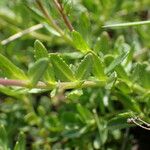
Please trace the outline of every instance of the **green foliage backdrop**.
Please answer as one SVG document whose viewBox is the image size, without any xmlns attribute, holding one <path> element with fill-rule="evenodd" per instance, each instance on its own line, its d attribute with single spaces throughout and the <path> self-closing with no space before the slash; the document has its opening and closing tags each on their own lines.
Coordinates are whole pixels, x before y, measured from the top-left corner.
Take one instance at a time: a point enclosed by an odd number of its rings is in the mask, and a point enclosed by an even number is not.
<svg viewBox="0 0 150 150">
<path fill-rule="evenodd" d="M 28 149 L 39 150 L 58 150 L 62 149 L 67 150 L 75 149 L 88 150 L 96 149 L 109 150 L 130 150 L 132 146 L 133 136 L 129 131 L 131 127 L 137 125 L 141 126 L 141 122 L 146 124 L 143 120 L 149 122 L 150 109 L 150 55 L 149 51 L 150 45 L 150 27 L 149 14 L 150 0 L 138 0 L 134 1 L 128 0 L 34 0 L 11 0 L 2 0 L 0 3 L 0 150 L 24 150 Z M 135 116 L 143 119 L 135 119 Z M 129 124 L 129 119 L 133 124 Z"/>
</svg>

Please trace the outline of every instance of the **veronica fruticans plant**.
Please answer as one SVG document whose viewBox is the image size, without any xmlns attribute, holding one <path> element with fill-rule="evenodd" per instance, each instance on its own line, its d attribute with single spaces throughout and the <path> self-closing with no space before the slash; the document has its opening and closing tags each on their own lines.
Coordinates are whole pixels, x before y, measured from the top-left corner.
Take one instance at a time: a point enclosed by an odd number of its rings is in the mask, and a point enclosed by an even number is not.
<svg viewBox="0 0 150 150">
<path fill-rule="evenodd" d="M 64 82 L 59 83 L 59 86 L 64 89 L 71 89 L 79 87 L 81 88 L 85 87 L 96 86 L 104 86 L 108 81 L 109 83 L 108 75 L 122 60 L 126 58 L 127 53 L 116 59 L 118 61 L 113 61 L 108 68 L 106 68 L 102 59 L 91 49 L 78 32 L 74 30 L 66 15 L 64 13 L 63 7 L 60 2 L 56 0 L 54 2 L 64 21 L 71 33 L 71 36 L 63 32 L 62 30 L 55 22 L 41 2 L 41 1 L 37 0 L 36 2 L 38 7 L 51 27 L 59 33 L 64 40 L 69 41 L 69 43 L 79 51 L 85 55 L 84 59 L 82 60 L 77 69 L 74 73 L 61 57 L 57 54 L 49 54 L 44 46 L 40 41 L 36 41 L 34 45 L 36 62 L 29 69 L 27 74 L 22 70 L 16 66 L 5 57 L 1 54 L 1 68 L 5 73 L 5 74 L 8 79 L 1 78 L 1 85 L 12 85 L 25 87 L 30 88 L 32 87 L 48 89 L 52 89 L 58 85 L 57 81 L 59 80 Z M 91 80 L 85 80 L 85 76 L 87 79 L 87 75 L 95 77 Z M 39 80 L 45 81 L 40 83 Z M 91 64 L 88 63 L 91 62 Z"/>
</svg>

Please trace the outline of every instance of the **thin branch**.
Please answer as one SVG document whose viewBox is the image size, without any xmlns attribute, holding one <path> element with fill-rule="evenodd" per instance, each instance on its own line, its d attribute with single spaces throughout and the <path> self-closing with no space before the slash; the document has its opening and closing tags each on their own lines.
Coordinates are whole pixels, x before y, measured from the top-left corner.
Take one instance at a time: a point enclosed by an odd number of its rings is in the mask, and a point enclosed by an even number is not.
<svg viewBox="0 0 150 150">
<path fill-rule="evenodd" d="M 70 31 L 73 31 L 74 29 L 66 14 L 64 13 L 64 9 L 60 1 L 61 0 L 54 0 L 54 2 L 56 6 L 56 7 L 58 10 L 64 21 L 66 25 Z"/>
<path fill-rule="evenodd" d="M 9 86 L 13 86 L 24 87 L 28 87 L 29 83 L 29 81 L 24 80 L 20 80 L 8 79 L 0 78 L 0 85 Z M 37 83 L 36 88 L 45 88 L 48 86 L 46 84 L 42 82 L 38 82 L 38 85 Z"/>
<path fill-rule="evenodd" d="M 56 82 L 52 84 L 46 83 L 39 81 L 41 82 L 38 82 L 36 86 L 32 88 L 50 89 L 49 90 L 55 89 L 53 88 L 57 87 L 63 90 L 72 89 L 80 88 L 97 87 L 103 87 L 108 83 L 106 83 L 102 81 L 92 81 L 76 82 Z M 31 86 L 28 80 L 20 80 L 8 79 L 0 78 L 0 85 L 9 86 L 15 86 L 22 87 L 31 88 Z M 137 92 L 145 93 L 145 90 L 144 90 L 140 88 L 138 88 L 138 91 L 137 90 L 136 88 L 133 88 L 133 90 L 137 91 Z M 143 121 L 138 120 L 141 122 Z M 150 126 L 149 124 L 148 128 Z M 144 124 L 144 121 L 143 122 Z"/>
<path fill-rule="evenodd" d="M 62 37 L 73 46 L 73 43 L 70 37 L 66 35 L 63 31 L 56 23 L 52 17 L 48 12 L 47 10 L 43 5 L 40 0 L 36 0 L 36 2 L 40 10 L 47 19 L 49 23 Z"/>
<path fill-rule="evenodd" d="M 0 79 L 0 85 L 9 86 L 18 86 L 25 87 L 26 86 L 26 82 L 21 80 L 5 79 L 1 78 Z"/>
<path fill-rule="evenodd" d="M 2 41 L 1 42 L 2 46 L 3 45 L 9 44 L 8 43 L 13 41 L 23 36 L 32 32 L 40 29 L 44 27 L 44 25 L 42 24 L 38 24 L 36 25 L 35 25 L 31 27 L 17 33 Z"/>
<path fill-rule="evenodd" d="M 143 123 L 144 124 L 148 127 L 150 127 L 150 124 L 146 122 L 138 117 L 137 116 L 137 120 Z"/>
<path fill-rule="evenodd" d="M 45 83 L 40 81 L 41 82 L 38 82 L 36 86 L 34 88 L 50 89 L 50 90 L 54 88 L 54 86 L 59 88 L 62 89 L 66 90 L 69 89 L 81 88 L 92 87 L 104 86 L 104 83 L 100 83 L 102 84 L 96 82 L 90 81 L 86 81 L 83 83 L 82 84 L 78 82 L 56 82 L 55 84 L 51 85 Z M 9 86 L 28 87 L 26 88 L 30 87 L 29 81 L 25 80 L 20 80 L 8 79 L 0 78 L 0 85 Z"/>
<path fill-rule="evenodd" d="M 146 130 L 150 130 L 150 124 L 142 120 L 138 117 L 133 117 L 135 118 L 129 118 L 127 119 L 127 123 L 133 124 L 132 123 Z M 138 122 L 138 121 L 142 123 L 141 124 L 139 123 Z M 143 125 L 142 126 L 142 124 L 143 124 Z"/>
<path fill-rule="evenodd" d="M 48 20 L 51 25 L 52 25 L 54 29 L 62 35 L 65 34 L 63 32 L 55 22 L 52 17 L 51 14 L 50 16 L 47 10 L 43 5 L 40 0 L 36 0 L 36 2 L 39 8 L 44 15 Z"/>
</svg>

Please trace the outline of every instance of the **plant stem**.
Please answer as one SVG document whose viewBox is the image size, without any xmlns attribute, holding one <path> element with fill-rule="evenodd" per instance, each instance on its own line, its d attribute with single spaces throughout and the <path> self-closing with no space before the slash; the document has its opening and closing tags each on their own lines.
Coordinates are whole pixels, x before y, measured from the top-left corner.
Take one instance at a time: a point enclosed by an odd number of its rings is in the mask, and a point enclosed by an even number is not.
<svg viewBox="0 0 150 150">
<path fill-rule="evenodd" d="M 54 89 L 54 86 L 64 90 L 70 89 L 81 88 L 93 87 L 104 86 L 104 84 L 102 81 L 100 85 L 99 81 L 98 83 L 93 81 L 85 81 L 81 86 L 80 83 L 76 82 L 58 82 L 52 85 L 50 85 L 40 81 L 41 82 L 38 82 L 36 86 L 35 87 L 35 88 L 50 89 L 50 90 Z M 9 86 L 27 87 L 28 89 L 29 85 L 29 81 L 25 80 L 20 80 L 8 79 L 0 78 L 0 85 Z"/>
<path fill-rule="evenodd" d="M 25 87 L 26 86 L 26 82 L 21 80 L 5 79 L 1 78 L 0 79 L 0 85 L 9 86 L 16 86 Z"/>
<path fill-rule="evenodd" d="M 47 10 L 43 5 L 40 0 L 36 0 L 36 2 L 39 8 L 44 15 L 48 20 L 49 24 L 61 35 L 64 39 L 70 43 L 72 44 L 70 45 L 74 45 L 72 43 L 72 39 L 71 41 L 70 37 L 67 36 L 62 30 L 55 22 L 51 15 L 50 16 Z"/>
<path fill-rule="evenodd" d="M 43 82 L 39 81 L 35 87 L 36 88 L 47 89 L 51 90 L 55 88 L 56 87 L 57 87 L 63 90 L 72 89 L 80 88 L 97 87 L 103 87 L 108 83 L 101 81 L 84 81 L 83 83 L 79 82 L 57 82 L 53 84 L 47 84 Z M 24 87 L 29 88 L 30 86 L 28 85 L 30 85 L 28 80 L 20 80 L 8 79 L 0 78 L 0 85 L 9 86 L 13 86 Z M 134 84 L 133 89 L 134 90 L 138 93 L 141 92 L 139 93 L 143 94 L 141 93 L 146 94 L 144 93 L 149 91 L 147 90 L 146 90 L 139 85 L 138 84 Z"/>
<path fill-rule="evenodd" d="M 29 81 L 24 80 L 20 80 L 8 79 L 0 78 L 0 85 L 9 86 L 13 86 L 24 87 L 28 87 L 29 83 Z M 40 88 L 46 88 L 46 84 L 42 82 L 38 82 L 37 86 L 35 87 Z"/>
<path fill-rule="evenodd" d="M 64 12 L 64 9 L 60 1 L 61 0 L 54 0 L 54 4 L 55 2 L 56 7 L 58 10 L 64 21 L 66 25 L 70 31 L 73 31 L 74 29 L 71 23 L 68 18 Z"/>
<path fill-rule="evenodd" d="M 3 45 L 9 44 L 8 43 L 13 41 L 23 36 L 24 35 L 28 34 L 32 32 L 40 29 L 43 28 L 44 25 L 42 24 L 38 24 L 36 25 L 35 25 L 31 27 L 17 33 L 2 41 L 1 42 L 2 46 Z"/>
<path fill-rule="evenodd" d="M 137 117 L 133 117 L 135 118 L 128 118 L 127 122 L 132 124 L 132 123 L 146 130 L 150 130 L 150 124 L 144 121 Z M 139 122 L 138 123 L 138 121 L 139 121 Z M 143 124 L 143 125 L 142 126 L 142 124 Z"/>
</svg>

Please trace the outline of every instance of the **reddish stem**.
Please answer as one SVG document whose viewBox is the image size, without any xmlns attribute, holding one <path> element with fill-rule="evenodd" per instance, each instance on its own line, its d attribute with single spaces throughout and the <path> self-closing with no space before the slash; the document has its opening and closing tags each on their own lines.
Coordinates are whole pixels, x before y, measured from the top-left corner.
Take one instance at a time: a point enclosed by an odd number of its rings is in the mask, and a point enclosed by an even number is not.
<svg viewBox="0 0 150 150">
<path fill-rule="evenodd" d="M 0 78 L 0 85 L 11 86 L 9 85 L 14 86 L 19 86 L 23 87 L 27 86 L 27 85 L 26 81 L 20 80 L 8 79 Z"/>
<path fill-rule="evenodd" d="M 29 82 L 25 80 L 20 80 L 8 79 L 0 78 L 0 85 L 9 86 L 15 86 L 24 87 L 28 87 L 29 86 Z M 48 86 L 46 84 L 42 82 L 38 82 L 36 86 L 36 88 L 45 88 Z"/>
<path fill-rule="evenodd" d="M 70 31 L 73 31 L 74 29 L 71 23 L 68 18 L 64 12 L 64 9 L 60 1 L 58 0 L 54 0 L 54 2 L 58 10 L 64 21 L 66 25 Z"/>
</svg>

